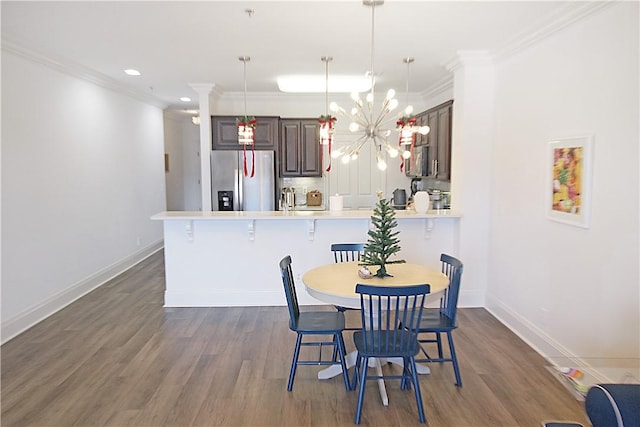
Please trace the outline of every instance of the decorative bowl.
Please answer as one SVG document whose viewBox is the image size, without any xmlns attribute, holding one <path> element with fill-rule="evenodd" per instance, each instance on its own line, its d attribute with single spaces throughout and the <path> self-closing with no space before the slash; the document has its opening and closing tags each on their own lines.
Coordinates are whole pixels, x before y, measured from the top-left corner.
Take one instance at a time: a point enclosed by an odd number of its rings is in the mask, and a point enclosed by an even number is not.
<svg viewBox="0 0 640 427">
<path fill-rule="evenodd" d="M 373 277 L 374 275 L 368 268 L 364 267 L 363 267 L 358 270 L 358 274 L 360 278 L 365 279 L 369 279 Z"/>
</svg>

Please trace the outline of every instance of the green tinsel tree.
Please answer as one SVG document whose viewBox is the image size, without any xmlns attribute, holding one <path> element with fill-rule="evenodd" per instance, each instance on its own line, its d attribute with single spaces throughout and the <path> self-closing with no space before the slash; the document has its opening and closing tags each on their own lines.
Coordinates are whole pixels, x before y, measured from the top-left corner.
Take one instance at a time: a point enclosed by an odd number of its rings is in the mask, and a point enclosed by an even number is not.
<svg viewBox="0 0 640 427">
<path fill-rule="evenodd" d="M 397 236 L 400 231 L 392 231 L 397 225 L 394 211 L 389 200 L 383 198 L 381 192 L 378 192 L 379 200 L 375 207 L 371 219 L 374 229 L 368 231 L 369 238 L 364 249 L 364 255 L 359 265 L 371 266 L 375 265 L 380 266 L 375 276 L 381 278 L 390 277 L 386 270 L 386 264 L 405 263 L 405 260 L 395 260 L 389 261 L 389 257 L 401 250 Z"/>
</svg>

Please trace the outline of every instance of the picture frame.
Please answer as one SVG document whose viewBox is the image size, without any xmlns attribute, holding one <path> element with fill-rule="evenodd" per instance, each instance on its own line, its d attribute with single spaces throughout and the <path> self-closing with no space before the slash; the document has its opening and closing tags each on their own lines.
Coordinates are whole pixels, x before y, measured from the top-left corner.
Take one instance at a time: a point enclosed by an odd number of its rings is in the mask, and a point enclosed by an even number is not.
<svg viewBox="0 0 640 427">
<path fill-rule="evenodd" d="M 547 190 L 545 194 L 546 215 L 551 220 L 588 229 L 590 225 L 593 152 L 593 135 L 587 135 L 565 138 L 554 139 L 548 143 L 548 153 Z"/>
</svg>

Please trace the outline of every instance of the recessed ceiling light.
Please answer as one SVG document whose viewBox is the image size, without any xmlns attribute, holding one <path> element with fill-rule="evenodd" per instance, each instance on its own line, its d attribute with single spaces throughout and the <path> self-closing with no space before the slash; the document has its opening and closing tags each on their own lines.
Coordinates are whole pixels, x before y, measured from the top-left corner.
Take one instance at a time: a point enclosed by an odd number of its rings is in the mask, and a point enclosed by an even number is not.
<svg viewBox="0 0 640 427">
<path fill-rule="evenodd" d="M 191 100 L 191 98 L 187 97 L 180 97 L 180 101 L 185 102 L 190 102 Z"/>
<path fill-rule="evenodd" d="M 133 76 L 140 76 L 141 74 L 138 70 L 132 69 L 127 69 L 123 71 L 128 75 Z"/>
<path fill-rule="evenodd" d="M 287 76 L 282 76 L 277 78 L 278 89 L 283 92 L 304 93 L 325 93 L 327 84 L 326 76 L 312 75 L 291 75 Z M 334 93 L 347 93 L 356 92 L 361 93 L 370 90 L 371 86 L 371 78 L 364 76 L 343 76 L 335 75 L 328 78 L 328 91 Z"/>
</svg>

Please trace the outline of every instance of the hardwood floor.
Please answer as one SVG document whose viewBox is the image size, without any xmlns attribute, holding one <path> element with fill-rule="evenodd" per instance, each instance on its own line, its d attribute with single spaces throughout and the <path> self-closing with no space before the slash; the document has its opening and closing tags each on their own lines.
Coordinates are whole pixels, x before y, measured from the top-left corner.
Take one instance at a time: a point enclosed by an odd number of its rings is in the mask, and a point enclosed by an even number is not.
<svg viewBox="0 0 640 427">
<path fill-rule="evenodd" d="M 321 426 L 352 425 L 358 392 L 346 392 L 340 376 L 330 380 L 317 380 L 317 367 L 299 367 L 292 393 L 285 391 L 296 334 L 289 331 L 286 307 L 163 308 L 164 275 L 163 254 L 159 252 L 143 262 L 10 341 L 1 347 L 1 426 L 10 426 Z M 484 309 L 460 309 L 459 329 L 454 332 L 464 387 L 456 388 L 451 364 L 430 364 L 432 373 L 420 377 L 427 425 L 432 427 L 539 426 L 543 420 L 573 420 L 588 425 L 581 402 L 576 401 L 545 369 L 545 361 Z M 376 386 L 372 380 L 365 396 L 362 426 L 419 425 L 413 392 L 399 390 L 399 382 L 387 382 L 390 404 L 382 407 Z M 354 349 L 351 335 L 345 333 L 348 350 Z M 349 324 L 357 320 L 357 312 L 349 311 Z M 394 365 L 383 369 L 400 369 Z"/>
</svg>

